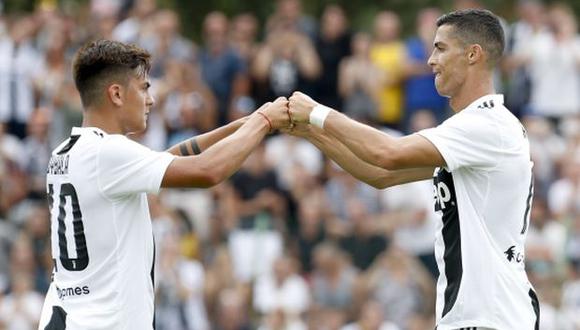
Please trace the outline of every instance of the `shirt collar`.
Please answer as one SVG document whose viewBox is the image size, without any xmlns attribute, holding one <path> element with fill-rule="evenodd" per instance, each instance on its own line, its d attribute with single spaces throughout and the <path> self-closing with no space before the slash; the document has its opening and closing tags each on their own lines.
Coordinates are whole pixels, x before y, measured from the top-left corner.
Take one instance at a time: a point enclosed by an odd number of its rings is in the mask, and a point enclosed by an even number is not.
<svg viewBox="0 0 580 330">
<path fill-rule="evenodd" d="M 102 137 L 108 134 L 99 128 L 95 127 L 73 127 L 71 131 L 71 135 L 81 135 L 84 133 L 88 132 L 92 132 L 101 137 Z"/>
<path fill-rule="evenodd" d="M 476 107 L 481 107 L 492 108 L 501 104 L 502 106 L 504 103 L 504 95 L 502 94 L 488 94 L 477 99 L 465 108 L 469 108 Z"/>
</svg>

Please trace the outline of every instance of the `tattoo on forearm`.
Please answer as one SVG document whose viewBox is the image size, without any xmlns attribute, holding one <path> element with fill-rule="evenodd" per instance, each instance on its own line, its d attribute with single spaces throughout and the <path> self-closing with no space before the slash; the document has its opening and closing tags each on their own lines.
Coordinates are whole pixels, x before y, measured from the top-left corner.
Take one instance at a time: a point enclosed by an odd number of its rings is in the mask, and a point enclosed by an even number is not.
<svg viewBox="0 0 580 330">
<path fill-rule="evenodd" d="M 196 138 L 193 138 L 189 140 L 190 144 L 192 150 L 194 155 L 200 154 L 201 152 L 200 148 L 197 142 Z"/>
<path fill-rule="evenodd" d="M 184 142 L 179 145 L 179 149 L 182 156 L 184 156 L 197 155 L 201 153 L 201 150 L 196 140 L 196 138 L 192 138 Z M 188 145 L 189 143 L 189 147 L 188 149 Z"/>
<path fill-rule="evenodd" d="M 186 143 L 182 143 L 179 145 L 179 149 L 180 151 L 182 156 L 188 156 L 189 154 L 188 149 L 187 151 Z"/>
</svg>

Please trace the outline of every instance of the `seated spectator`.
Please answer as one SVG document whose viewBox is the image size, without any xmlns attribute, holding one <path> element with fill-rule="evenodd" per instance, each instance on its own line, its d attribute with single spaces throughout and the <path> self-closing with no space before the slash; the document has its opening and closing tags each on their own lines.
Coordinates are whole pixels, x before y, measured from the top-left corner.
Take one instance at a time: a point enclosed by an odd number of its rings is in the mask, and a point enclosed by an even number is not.
<svg viewBox="0 0 580 330">
<path fill-rule="evenodd" d="M 243 296 L 236 291 L 226 289 L 220 293 L 218 303 L 217 312 L 216 314 L 217 318 L 215 326 L 211 328 L 217 330 L 252 330 L 249 318 L 249 310 L 247 302 L 243 300 Z"/>
<path fill-rule="evenodd" d="M 0 325 L 3 325 L 6 330 L 29 329 L 37 329 L 39 321 L 44 299 L 38 292 L 34 291 L 32 276 L 27 272 L 18 271 L 13 274 L 12 279 L 11 292 L 0 300 Z"/>
<path fill-rule="evenodd" d="M 392 321 L 400 327 L 406 329 L 411 321 L 416 318 L 420 319 L 432 315 L 435 304 L 435 298 L 434 281 L 421 264 L 398 248 L 391 247 L 383 257 L 379 258 L 368 272 L 364 283 L 369 297 L 378 301 L 382 306 L 386 320 Z"/>
<path fill-rule="evenodd" d="M 308 310 L 310 303 L 310 292 L 306 281 L 297 273 L 295 261 L 287 256 L 280 256 L 274 263 L 272 273 L 262 275 L 257 278 L 254 287 L 254 295 L 253 304 L 256 311 L 267 317 L 273 314 L 277 315 L 279 310 L 282 314 L 284 324 L 301 323 L 303 314 Z"/>
<path fill-rule="evenodd" d="M 315 307 L 339 310 L 345 312 L 349 312 L 352 307 L 353 297 L 353 288 L 357 275 L 357 271 L 342 252 L 333 243 L 323 243 L 315 248 L 314 257 L 314 268 L 311 281 L 312 291 Z"/>
<path fill-rule="evenodd" d="M 359 270 L 364 271 L 372 265 L 376 257 L 383 253 L 387 248 L 389 242 L 385 236 L 380 233 L 376 218 L 367 213 L 365 206 L 360 200 L 355 199 L 345 200 L 346 207 L 348 214 L 348 222 L 353 226 L 344 237 L 340 238 L 339 243 L 340 247 L 349 255 L 353 263 Z"/>
<path fill-rule="evenodd" d="M 156 328 L 161 329 L 206 330 L 210 329 L 204 303 L 204 271 L 202 266 L 198 261 L 185 259 L 181 253 L 179 236 L 175 232 L 172 236 L 164 240 L 160 250 L 159 266 L 155 277 L 156 281 Z"/>
<path fill-rule="evenodd" d="M 321 200 L 322 194 L 320 191 L 314 191 L 299 201 L 298 220 L 298 231 L 292 247 L 299 259 L 303 274 L 309 276 L 314 268 L 313 261 L 313 255 L 316 247 L 324 241 L 327 235 L 328 228 L 325 223 L 323 211 L 323 204 Z"/>
<path fill-rule="evenodd" d="M 381 304 L 373 300 L 369 300 L 364 304 L 360 313 L 360 317 L 354 322 L 348 324 L 341 328 L 341 330 L 401 330 L 396 324 L 385 320 Z"/>
</svg>

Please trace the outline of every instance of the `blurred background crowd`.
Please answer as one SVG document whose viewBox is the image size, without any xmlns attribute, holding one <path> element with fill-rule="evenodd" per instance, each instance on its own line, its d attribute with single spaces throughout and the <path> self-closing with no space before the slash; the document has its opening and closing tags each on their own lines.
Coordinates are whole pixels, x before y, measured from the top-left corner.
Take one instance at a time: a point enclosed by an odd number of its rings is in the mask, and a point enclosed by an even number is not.
<svg viewBox="0 0 580 330">
<path fill-rule="evenodd" d="M 33 11 L 9 10 L 8 3 L 0 0 L 0 329 L 35 329 L 52 269 L 45 173 L 51 149 L 70 134 L 71 126 L 80 125 L 82 109 L 71 75 L 71 57 L 82 44 L 96 38 L 109 38 L 138 44 L 153 53 L 152 88 L 156 103 L 146 133 L 132 137 L 155 150 L 163 150 L 177 142 L 246 115 L 263 103 L 300 89 L 318 101 L 392 134 L 406 134 L 436 125 L 452 114 L 445 99 L 436 93 L 430 68 L 426 65 L 439 15 L 451 9 L 487 6 L 475 0 L 448 1 L 445 6 L 423 6 L 410 14 L 379 8 L 359 27 L 351 23 L 352 13 L 326 0 L 316 14 L 305 11 L 300 0 L 264 1 L 268 12 L 262 18 L 250 11 L 227 13 L 207 10 L 200 21 L 186 23 L 177 8 L 152 0 L 117 0 L 67 1 L 65 6 L 54 1 L 35 1 Z M 433 255 L 434 223 L 431 182 L 424 181 L 379 191 L 355 180 L 304 140 L 286 135 L 271 135 L 230 180 L 212 189 L 167 190 L 149 198 L 157 248 L 156 285 L 156 322 L 158 330 L 335 329 L 425 330 L 434 328 L 435 279 L 438 273 Z M 576 16 L 567 3 L 544 3 L 532 0 L 515 1 L 503 20 L 507 43 L 505 56 L 496 73 L 496 87 L 505 94 L 507 106 L 524 122 L 531 143 L 535 180 L 535 191 L 525 257 L 527 270 L 541 300 L 541 329 L 580 329 L 580 42 Z M 181 29 L 192 24 L 200 28 L 198 38 Z M 402 14 L 414 20 L 403 29 Z"/>
</svg>

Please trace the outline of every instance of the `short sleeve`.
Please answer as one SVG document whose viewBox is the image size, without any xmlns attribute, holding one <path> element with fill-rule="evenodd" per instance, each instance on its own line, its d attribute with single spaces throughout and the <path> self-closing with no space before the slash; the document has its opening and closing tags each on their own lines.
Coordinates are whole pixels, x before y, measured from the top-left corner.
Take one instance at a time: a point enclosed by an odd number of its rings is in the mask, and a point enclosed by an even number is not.
<svg viewBox="0 0 580 330">
<path fill-rule="evenodd" d="M 501 144 L 502 144 L 497 125 L 493 123 L 493 119 L 482 114 L 478 114 L 469 110 L 465 110 L 450 118 L 437 127 L 423 130 L 418 133 L 434 144 L 445 160 L 448 170 L 452 171 L 458 168 L 465 167 L 474 167 L 482 169 L 489 169 L 495 167 L 502 156 Z"/>
<path fill-rule="evenodd" d="M 116 196 L 143 192 L 152 193 L 158 193 L 164 175 L 167 168 L 175 156 L 166 152 L 157 152 L 126 138 L 122 136 L 111 136 L 104 141 L 99 151 L 97 170 L 98 181 L 100 188 L 106 196 L 112 197 Z"/>
</svg>

